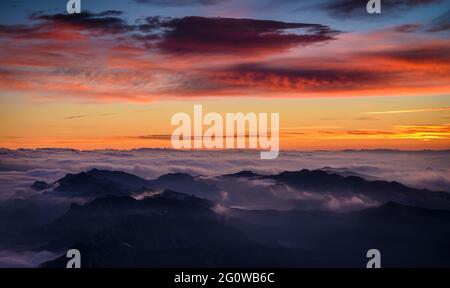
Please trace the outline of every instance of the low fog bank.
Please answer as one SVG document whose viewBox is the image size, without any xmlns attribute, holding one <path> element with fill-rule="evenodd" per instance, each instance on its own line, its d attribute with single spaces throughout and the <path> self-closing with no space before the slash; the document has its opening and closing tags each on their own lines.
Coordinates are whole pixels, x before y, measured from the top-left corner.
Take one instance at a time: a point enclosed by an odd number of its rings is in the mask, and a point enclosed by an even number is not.
<svg viewBox="0 0 450 288">
<path fill-rule="evenodd" d="M 399 182 L 409 186 L 439 191 L 450 191 L 450 151 L 405 151 L 385 150 L 363 151 L 328 151 L 306 152 L 281 152 L 278 158 L 274 160 L 259 160 L 259 152 L 253 151 L 178 151 L 159 149 L 139 149 L 127 151 L 109 150 L 87 151 L 81 151 L 66 149 L 57 149 L 15 150 L 1 149 L 0 154 L 0 199 L 5 199 L 16 193 L 26 189 L 36 180 L 42 180 L 50 183 L 62 177 L 68 173 L 76 173 L 94 168 L 127 172 L 148 179 L 152 179 L 164 174 L 180 172 L 192 175 L 215 176 L 245 170 L 249 170 L 262 174 L 275 174 L 284 171 L 294 171 L 304 169 L 322 169 L 344 175 L 358 175 L 369 180 L 378 179 Z"/>
</svg>

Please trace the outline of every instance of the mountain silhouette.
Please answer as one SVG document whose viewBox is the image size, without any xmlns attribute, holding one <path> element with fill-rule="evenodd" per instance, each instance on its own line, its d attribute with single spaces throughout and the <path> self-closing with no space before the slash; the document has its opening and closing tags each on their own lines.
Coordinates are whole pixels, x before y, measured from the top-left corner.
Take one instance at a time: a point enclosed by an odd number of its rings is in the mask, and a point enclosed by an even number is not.
<svg viewBox="0 0 450 288">
<path fill-rule="evenodd" d="M 379 180 L 369 181 L 363 178 L 355 176 L 344 176 L 319 170 L 310 170 L 304 169 L 300 171 L 287 171 L 276 175 L 264 176 L 265 179 L 271 179 L 283 184 L 288 185 L 301 191 L 305 191 L 321 193 L 327 193 L 335 195 L 363 195 L 380 203 L 395 202 L 407 205 L 438 209 L 450 209 L 450 193 L 432 191 L 425 189 L 418 189 L 409 187 L 397 182 L 391 181 L 392 182 Z"/>
<path fill-rule="evenodd" d="M 244 170 L 233 174 L 226 174 L 222 176 L 225 177 L 239 177 L 250 178 L 254 177 L 258 177 L 262 176 L 258 174 L 248 170 Z"/>
<path fill-rule="evenodd" d="M 138 201 L 131 197 L 109 196 L 97 199 L 84 205 L 73 205 L 66 214 L 44 228 L 38 235 L 47 235 L 41 241 L 47 243 L 45 249 L 60 250 L 66 247 L 74 247 L 82 251 L 84 267 L 166 267 L 185 266 L 192 267 L 241 266 L 250 264 L 256 266 L 290 264 L 295 263 L 287 260 L 290 252 L 284 248 L 266 246 L 247 238 L 244 233 L 226 224 L 222 217 L 213 212 L 213 202 L 173 191 L 165 191 L 161 194 Z M 63 267 L 66 260 L 64 256 L 42 265 L 44 267 Z"/>
<path fill-rule="evenodd" d="M 187 194 L 216 201 L 220 199 L 219 189 L 214 184 L 202 179 L 199 177 L 194 177 L 188 174 L 182 173 L 169 173 L 161 176 L 154 180 L 151 180 L 149 186 L 156 190 L 162 190 L 166 189 L 178 191 Z"/>
<path fill-rule="evenodd" d="M 138 201 L 130 197 L 110 196 L 98 199 L 84 205 L 73 205 L 66 214 L 40 231 L 40 235 L 46 235 L 46 249 L 53 250 L 76 248 L 81 251 L 85 267 L 219 267 L 223 266 L 302 267 L 364 267 L 366 251 L 373 248 L 379 249 L 383 256 L 383 267 L 433 267 L 450 266 L 450 254 L 448 250 L 448 240 L 450 236 L 450 212 L 406 206 L 391 202 L 377 207 L 344 213 L 328 211 L 256 211 L 229 209 L 227 217 L 214 212 L 214 202 L 172 191 L 166 191 L 159 195 Z M 64 255 L 54 260 L 44 263 L 42 267 L 62 267 L 66 261 Z"/>
<path fill-rule="evenodd" d="M 43 181 L 36 181 L 30 186 L 35 190 L 40 191 L 51 188 L 51 187 L 52 186 L 47 183 Z"/>
<path fill-rule="evenodd" d="M 93 169 L 86 172 L 82 172 L 77 174 L 69 174 L 62 178 L 56 181 L 57 187 L 48 193 L 55 195 L 70 197 L 84 197 L 91 200 L 98 197 L 110 195 L 121 196 L 126 196 L 137 195 L 145 191 L 164 190 L 175 190 L 183 193 L 200 197 L 204 197 L 213 200 L 219 199 L 218 188 L 196 177 L 183 173 L 177 173 L 165 174 L 154 180 L 147 180 L 131 174 L 119 171 L 114 171 Z"/>
<path fill-rule="evenodd" d="M 98 197 L 106 195 L 128 195 L 133 191 L 144 188 L 148 185 L 148 181 L 137 176 L 123 172 L 93 169 L 86 172 L 82 172 L 77 174 L 69 174 L 57 181 L 58 186 L 54 191 L 62 193 L 66 195 L 83 197 L 84 196 L 93 196 Z"/>
<path fill-rule="evenodd" d="M 0 248 L 4 250 L 47 251 L 60 253 L 60 257 L 42 264 L 43 267 L 65 267 L 66 259 L 63 252 L 73 247 L 82 251 L 84 267 L 364 267 L 366 262 L 365 253 L 370 249 L 380 249 L 384 267 L 450 267 L 450 251 L 447 244 L 450 239 L 449 193 L 409 187 L 397 182 L 377 180 L 372 181 L 356 176 L 346 176 L 319 170 L 287 171 L 272 175 L 261 175 L 245 170 L 238 173 L 209 178 L 180 173 L 172 173 L 150 180 L 123 172 L 93 169 L 79 174 L 69 174 L 48 186 L 50 190 L 33 189 L 33 196 L 25 199 L 13 199 L 0 203 Z M 349 201 L 358 203 L 357 209 L 338 209 Z M 263 209 L 252 209 L 256 204 L 268 205 Z M 370 205 L 360 205 L 359 201 L 367 201 Z M 48 185 L 39 184 L 37 188 Z"/>
<path fill-rule="evenodd" d="M 49 195 L 90 200 L 107 195 L 128 196 L 146 195 L 150 192 L 155 193 L 166 190 L 171 190 L 214 201 L 224 201 L 224 205 L 244 207 L 261 207 L 261 209 L 324 209 L 329 206 L 331 201 L 344 202 L 357 201 L 361 202 L 360 208 L 382 204 L 391 201 L 406 205 L 435 209 L 445 209 L 450 210 L 450 193 L 412 188 L 397 182 L 378 180 L 370 180 L 357 176 L 346 176 L 321 170 L 286 171 L 273 175 L 261 175 L 245 170 L 238 173 L 206 178 L 182 173 L 174 173 L 166 174 L 152 180 L 144 179 L 134 175 L 118 171 L 92 169 L 86 172 L 66 175 L 50 187 L 57 187 L 44 193 Z M 304 193 L 318 195 L 313 199 L 304 199 Z M 44 184 L 38 184 L 37 187 L 44 187 Z M 350 211 L 353 206 L 348 204 Z M 245 183 L 245 179 L 250 180 Z"/>
</svg>

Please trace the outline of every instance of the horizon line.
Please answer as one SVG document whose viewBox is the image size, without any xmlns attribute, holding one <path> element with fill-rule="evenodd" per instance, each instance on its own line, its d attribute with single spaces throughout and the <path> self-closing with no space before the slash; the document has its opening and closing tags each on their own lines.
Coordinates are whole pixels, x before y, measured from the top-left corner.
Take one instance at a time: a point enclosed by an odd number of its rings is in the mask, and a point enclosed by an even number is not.
<svg viewBox="0 0 450 288">
<path fill-rule="evenodd" d="M 166 147 L 143 147 L 127 149 L 116 149 L 112 148 L 94 149 L 79 149 L 67 147 L 47 147 L 25 148 L 15 148 L 13 149 L 4 147 L 0 147 L 0 150 L 16 151 L 25 150 L 33 151 L 44 150 L 61 150 L 83 152 L 111 151 L 116 151 L 121 152 L 126 151 L 131 152 L 139 150 L 158 150 L 178 152 L 248 152 L 254 152 L 267 151 L 262 149 L 195 149 L 177 149 Z M 307 150 L 285 149 L 280 149 L 279 152 L 303 152 L 307 153 L 316 152 L 378 152 L 382 151 L 399 152 L 450 152 L 450 148 L 446 149 L 415 149 L 410 150 L 406 149 L 388 148 L 359 149 L 358 149 L 347 148 L 349 149 L 317 149 Z"/>
</svg>

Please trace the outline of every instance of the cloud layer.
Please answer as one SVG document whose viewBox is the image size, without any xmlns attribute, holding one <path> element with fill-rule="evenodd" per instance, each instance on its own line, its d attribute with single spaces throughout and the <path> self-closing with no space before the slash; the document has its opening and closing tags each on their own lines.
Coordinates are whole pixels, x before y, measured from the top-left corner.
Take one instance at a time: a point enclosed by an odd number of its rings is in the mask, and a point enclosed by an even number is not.
<svg viewBox="0 0 450 288">
<path fill-rule="evenodd" d="M 43 180 L 50 183 L 62 177 L 68 173 L 77 173 L 94 168 L 122 171 L 132 173 L 147 179 L 153 179 L 163 174 L 177 172 L 187 173 L 192 175 L 215 176 L 249 170 L 263 174 L 275 174 L 286 170 L 295 171 L 303 169 L 320 169 L 326 167 L 336 169 L 340 172 L 357 173 L 369 179 L 379 179 L 395 181 L 418 188 L 427 188 L 433 190 L 450 191 L 450 171 L 448 166 L 450 155 L 449 151 L 429 151 L 405 152 L 385 150 L 378 151 L 304 152 L 281 152 L 278 158 L 269 162 L 260 162 L 259 157 L 259 152 L 213 151 L 197 152 L 150 149 L 145 149 L 126 151 L 109 150 L 99 151 L 83 151 L 59 149 L 40 149 L 36 150 L 3 150 L 0 166 L 1 187 L 0 198 L 5 199 L 17 192 L 26 191 L 35 180 Z"/>
</svg>

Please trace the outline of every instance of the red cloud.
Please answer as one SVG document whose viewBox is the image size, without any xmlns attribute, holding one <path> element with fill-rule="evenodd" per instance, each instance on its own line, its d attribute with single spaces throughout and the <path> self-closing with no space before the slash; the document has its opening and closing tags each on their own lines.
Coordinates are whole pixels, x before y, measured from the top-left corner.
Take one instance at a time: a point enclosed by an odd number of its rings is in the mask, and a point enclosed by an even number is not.
<svg viewBox="0 0 450 288">
<path fill-rule="evenodd" d="M 346 37 L 335 39 L 336 32 L 324 25 L 245 19 L 189 17 L 177 19 L 152 17 L 131 25 L 122 19 L 120 12 L 110 11 L 96 14 L 68 15 L 33 15 L 35 25 L 25 26 L 0 26 L 0 76 L 0 89 L 4 91 L 18 91 L 41 97 L 77 98 L 86 101 L 150 101 L 156 98 L 167 97 L 253 96 L 260 97 L 288 97 L 390 95 L 429 94 L 448 93 L 450 80 L 450 45 L 448 41 L 429 39 L 406 47 L 400 41 L 382 45 L 389 35 L 378 33 L 376 48 L 362 46 L 359 51 L 353 51 Z M 302 54 L 306 46 L 319 43 L 326 44 L 314 49 L 315 54 L 308 56 Z M 351 40 L 362 42 L 365 38 L 356 34 Z M 337 53 L 335 47 L 346 46 Z"/>
</svg>

